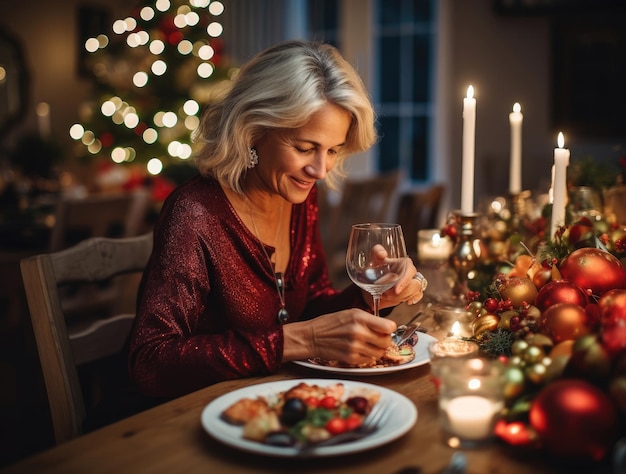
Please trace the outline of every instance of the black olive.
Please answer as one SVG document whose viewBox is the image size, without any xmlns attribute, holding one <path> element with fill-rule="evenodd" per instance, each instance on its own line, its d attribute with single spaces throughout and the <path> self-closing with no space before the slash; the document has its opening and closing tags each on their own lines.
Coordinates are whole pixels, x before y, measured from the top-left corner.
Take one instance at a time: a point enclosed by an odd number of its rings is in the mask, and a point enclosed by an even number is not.
<svg viewBox="0 0 626 474">
<path fill-rule="evenodd" d="M 287 426 L 292 426 L 306 417 L 307 411 L 307 407 L 303 400 L 296 398 L 291 398 L 286 400 L 282 408 L 282 413 L 280 418 L 282 423 Z"/>
<path fill-rule="evenodd" d="M 285 431 L 275 431 L 267 434 L 265 440 L 266 444 L 283 447 L 290 447 L 296 445 L 297 441 L 294 436 L 289 433 Z"/>
<path fill-rule="evenodd" d="M 367 399 L 363 397 L 359 396 L 349 398 L 345 403 L 357 413 L 362 414 L 366 414 L 369 409 L 369 403 Z"/>
</svg>

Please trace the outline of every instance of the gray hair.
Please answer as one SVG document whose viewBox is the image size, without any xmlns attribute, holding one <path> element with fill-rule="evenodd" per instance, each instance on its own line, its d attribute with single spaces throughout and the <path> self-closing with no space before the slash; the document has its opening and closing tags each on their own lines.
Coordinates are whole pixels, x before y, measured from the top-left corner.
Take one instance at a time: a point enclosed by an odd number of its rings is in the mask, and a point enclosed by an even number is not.
<svg viewBox="0 0 626 474">
<path fill-rule="evenodd" d="M 335 167 L 325 179 L 332 188 L 342 173 L 342 165 L 348 155 L 369 149 L 376 141 L 375 114 L 362 80 L 355 70 L 333 46 L 321 43 L 300 41 L 288 41 L 272 47 L 258 54 L 237 73 L 230 90 L 221 101 L 208 106 L 194 135 L 194 141 L 200 146 L 195 156 L 197 168 L 202 175 L 214 177 L 223 184 L 236 191 L 241 193 L 241 181 L 246 172 L 249 159 L 249 148 L 269 129 L 291 129 L 301 127 L 326 103 L 332 103 L 348 111 L 352 117 L 345 146 L 341 150 Z"/>
</svg>

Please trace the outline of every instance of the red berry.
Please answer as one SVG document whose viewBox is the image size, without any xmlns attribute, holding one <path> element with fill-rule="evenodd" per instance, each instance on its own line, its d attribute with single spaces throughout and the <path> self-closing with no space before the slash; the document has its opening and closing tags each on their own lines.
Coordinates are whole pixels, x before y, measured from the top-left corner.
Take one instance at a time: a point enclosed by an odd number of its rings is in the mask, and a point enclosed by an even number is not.
<svg viewBox="0 0 626 474">
<path fill-rule="evenodd" d="M 522 326 L 520 323 L 520 319 L 518 316 L 514 316 L 510 318 L 510 327 L 512 331 L 518 331 Z"/>
<path fill-rule="evenodd" d="M 494 298 L 489 298 L 484 301 L 483 305 L 486 310 L 490 313 L 495 313 L 497 310 L 499 305 L 498 301 Z"/>
</svg>

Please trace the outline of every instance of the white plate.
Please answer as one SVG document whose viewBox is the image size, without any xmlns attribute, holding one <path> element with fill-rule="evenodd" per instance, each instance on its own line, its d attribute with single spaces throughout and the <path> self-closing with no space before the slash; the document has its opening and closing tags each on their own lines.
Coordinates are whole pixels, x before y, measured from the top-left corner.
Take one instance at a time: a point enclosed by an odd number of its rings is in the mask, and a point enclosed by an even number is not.
<svg viewBox="0 0 626 474">
<path fill-rule="evenodd" d="M 310 452 L 310 456 L 317 457 L 333 456 L 363 451 L 386 444 L 402 436 L 412 428 L 417 419 L 417 408 L 407 397 L 387 388 L 376 385 L 354 381 L 321 379 L 291 379 L 254 385 L 239 389 L 219 397 L 207 405 L 202 411 L 201 422 L 204 429 L 217 440 L 227 445 L 245 451 L 269 456 L 282 457 L 295 457 L 299 455 L 298 450 L 292 447 L 278 447 L 248 440 L 242 437 L 243 428 L 229 424 L 221 419 L 221 413 L 228 407 L 240 399 L 272 395 L 285 391 L 302 382 L 312 385 L 326 386 L 336 383 L 343 383 L 347 394 L 354 388 L 367 388 L 377 390 L 380 394 L 380 401 L 389 402 L 392 410 L 389 419 L 374 433 L 359 440 L 333 446 L 321 447 Z"/>
<path fill-rule="evenodd" d="M 385 367 L 357 368 L 350 368 L 334 367 L 322 365 L 308 361 L 295 361 L 293 363 L 306 367 L 322 371 L 344 374 L 356 375 L 361 376 L 378 375 L 405 370 L 423 365 L 430 362 L 428 351 L 429 344 L 437 339 L 425 333 L 418 333 L 418 340 L 414 347 L 415 351 L 415 357 L 411 362 L 404 364 Z"/>
</svg>

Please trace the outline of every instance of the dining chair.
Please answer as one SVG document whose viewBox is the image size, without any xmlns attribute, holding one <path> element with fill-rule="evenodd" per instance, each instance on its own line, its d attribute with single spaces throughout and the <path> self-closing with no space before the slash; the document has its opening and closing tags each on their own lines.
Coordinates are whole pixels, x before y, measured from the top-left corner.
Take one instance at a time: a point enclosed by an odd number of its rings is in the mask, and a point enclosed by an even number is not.
<svg viewBox="0 0 626 474">
<path fill-rule="evenodd" d="M 343 183 L 338 204 L 324 210 L 330 214 L 326 216 L 320 214 L 322 235 L 326 237 L 325 246 L 330 279 L 339 287 L 349 283 L 345 269 L 345 258 L 351 226 L 356 223 L 377 222 L 386 222 L 393 218 L 393 208 L 398 192 L 398 188 L 402 175 L 399 170 L 361 179 L 346 179 Z"/>
<path fill-rule="evenodd" d="M 143 225 L 149 208 L 150 200 L 150 192 L 146 189 L 141 188 L 130 192 L 104 193 L 91 195 L 86 197 L 62 197 L 57 204 L 54 215 L 55 223 L 50 236 L 49 251 L 56 251 L 66 248 L 82 240 L 92 237 L 128 237 L 137 235 L 143 231 Z"/>
<path fill-rule="evenodd" d="M 440 225 L 438 221 L 441 203 L 445 192 L 445 188 L 444 184 L 436 183 L 425 189 L 412 191 L 403 193 L 399 198 L 396 218 L 398 223 L 402 226 L 408 253 L 413 257 L 416 257 L 417 251 L 417 232 L 421 229 L 431 229 L 436 228 Z"/>
<path fill-rule="evenodd" d="M 79 369 L 87 364 L 121 353 L 126 342 L 134 319 L 134 298 L 129 308 L 111 314 L 68 319 L 61 303 L 60 290 L 65 284 L 81 282 L 95 284 L 126 274 L 142 272 L 148 261 L 152 248 L 153 241 L 152 233 L 126 238 L 90 238 L 64 250 L 29 257 L 22 260 L 20 266 L 34 334 L 46 389 L 54 433 L 57 444 L 81 435 L 86 414 L 86 402 L 79 376 Z M 132 293 L 136 294 L 136 285 Z"/>
<path fill-rule="evenodd" d="M 116 192 L 96 194 L 81 198 L 75 197 L 65 197 L 58 202 L 55 212 L 55 223 L 50 238 L 49 251 L 54 252 L 67 248 L 88 238 L 97 237 L 119 238 L 136 236 L 145 231 L 145 222 L 150 203 L 150 192 L 146 189 L 142 188 L 128 192 Z M 67 317 L 72 317 L 106 311 L 123 297 L 123 293 L 126 283 L 120 279 L 91 285 L 67 285 L 60 292 L 61 305 Z"/>
</svg>

